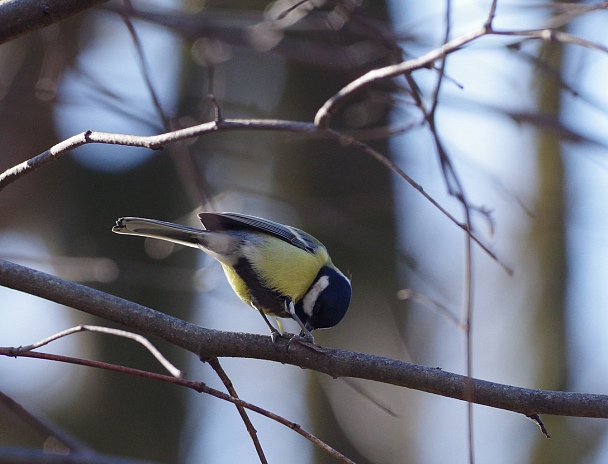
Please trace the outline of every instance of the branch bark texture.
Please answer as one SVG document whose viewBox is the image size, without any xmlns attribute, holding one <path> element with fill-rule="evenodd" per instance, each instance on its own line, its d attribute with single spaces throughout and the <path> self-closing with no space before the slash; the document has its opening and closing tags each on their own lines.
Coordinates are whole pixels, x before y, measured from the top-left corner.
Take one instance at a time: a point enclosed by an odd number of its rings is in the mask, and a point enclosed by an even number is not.
<svg viewBox="0 0 608 464">
<path fill-rule="evenodd" d="M 333 377 L 349 377 L 367 379 L 435 394 L 528 415 L 547 414 L 581 417 L 608 418 L 608 396 L 593 394 L 528 389 L 469 378 L 436 368 L 417 365 L 398 360 L 367 354 L 323 347 L 321 352 L 296 343 L 286 350 L 286 340 L 280 340 L 278 350 L 268 336 L 218 331 L 204 328 L 109 294 L 38 271 L 0 259 L 0 285 L 47 299 L 124 325 L 131 329 L 158 337 L 194 353 L 203 360 L 215 357 L 235 357 L 260 359 L 294 365 L 324 373 Z"/>
<path fill-rule="evenodd" d="M 0 0 L 0 44 L 7 42 L 25 34 L 58 22 L 66 18 L 106 2 L 108 0 Z"/>
</svg>

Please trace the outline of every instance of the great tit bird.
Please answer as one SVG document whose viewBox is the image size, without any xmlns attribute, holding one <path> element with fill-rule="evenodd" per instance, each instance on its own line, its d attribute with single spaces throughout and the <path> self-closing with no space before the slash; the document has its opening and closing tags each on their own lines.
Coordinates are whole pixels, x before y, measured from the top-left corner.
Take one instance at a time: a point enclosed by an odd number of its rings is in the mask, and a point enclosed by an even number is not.
<svg viewBox="0 0 608 464">
<path fill-rule="evenodd" d="M 240 299 L 260 312 L 269 328 L 274 342 L 279 333 L 267 319 L 266 314 L 283 318 L 292 317 L 301 327 L 300 337 L 314 342 L 311 330 L 333 327 L 341 321 L 349 307 L 351 296 L 351 285 L 349 279 L 334 266 L 325 247 L 316 239 L 302 230 L 265 219 L 236 213 L 199 213 L 199 218 L 204 226 L 203 230 L 156 220 L 133 217 L 120 218 L 112 229 L 114 233 L 143 236 L 160 239 L 200 249 L 220 262 L 231 286 Z"/>
</svg>

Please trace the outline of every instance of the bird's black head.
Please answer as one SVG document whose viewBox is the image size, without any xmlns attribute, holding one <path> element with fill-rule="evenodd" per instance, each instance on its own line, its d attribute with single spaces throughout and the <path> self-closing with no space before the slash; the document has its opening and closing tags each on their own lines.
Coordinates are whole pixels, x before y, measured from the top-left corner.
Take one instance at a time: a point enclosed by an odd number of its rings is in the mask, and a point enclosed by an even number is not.
<svg viewBox="0 0 608 464">
<path fill-rule="evenodd" d="M 348 309 L 350 302 L 352 289 L 349 280 L 335 268 L 324 266 L 320 270 L 312 284 L 302 299 L 296 304 L 295 309 L 297 315 L 307 328 L 311 331 L 316 329 L 333 327 L 341 321 Z"/>
</svg>

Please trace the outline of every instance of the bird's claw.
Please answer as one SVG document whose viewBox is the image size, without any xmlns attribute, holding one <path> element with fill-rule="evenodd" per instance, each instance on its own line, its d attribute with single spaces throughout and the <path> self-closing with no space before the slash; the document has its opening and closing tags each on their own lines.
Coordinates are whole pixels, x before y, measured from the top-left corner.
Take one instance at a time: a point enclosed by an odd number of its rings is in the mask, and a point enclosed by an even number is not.
<svg viewBox="0 0 608 464">
<path fill-rule="evenodd" d="M 297 343 L 301 345 L 305 346 L 318 352 L 323 353 L 326 351 L 320 346 L 314 342 L 314 338 L 310 333 L 305 335 L 299 334 L 301 335 L 294 335 L 290 334 L 291 337 L 287 344 L 287 352 L 292 343 Z"/>
</svg>

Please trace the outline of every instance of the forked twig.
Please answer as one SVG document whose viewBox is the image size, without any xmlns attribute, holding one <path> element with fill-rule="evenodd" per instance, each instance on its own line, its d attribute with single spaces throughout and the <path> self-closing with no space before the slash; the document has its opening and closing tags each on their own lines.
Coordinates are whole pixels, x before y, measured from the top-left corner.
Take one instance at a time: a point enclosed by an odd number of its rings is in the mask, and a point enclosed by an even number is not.
<svg viewBox="0 0 608 464">
<path fill-rule="evenodd" d="M 18 356 L 46 345 L 56 340 L 72 334 L 85 331 L 102 333 L 130 339 L 139 343 L 147 349 L 171 375 L 177 378 L 183 378 L 182 372 L 169 362 L 155 346 L 144 337 L 138 334 L 122 330 L 105 327 L 88 325 L 79 325 L 52 335 L 40 341 L 29 345 L 17 347 L 10 347 L 6 348 L 9 356 Z"/>
<path fill-rule="evenodd" d="M 301 435 L 341 462 L 348 464 L 355 464 L 354 462 L 309 432 L 305 430 L 298 424 L 265 409 L 210 387 L 204 383 L 146 371 L 102 362 L 32 351 L 25 351 L 17 356 L 56 361 L 114 371 L 148 379 L 162 381 L 186 387 L 201 393 L 205 393 L 262 415 L 287 427 Z M 0 355 L 13 356 L 7 348 L 0 348 Z"/>
<path fill-rule="evenodd" d="M 160 102 L 160 99 L 152 83 L 151 74 L 148 63 L 145 57 L 144 48 L 137 32 L 131 20 L 131 16 L 135 10 L 130 0 L 122 0 L 125 6 L 125 10 L 121 12 L 122 18 L 131 36 L 133 44 L 136 49 L 137 54 L 142 75 L 145 81 L 146 86 L 151 97 L 153 105 L 162 121 L 164 129 L 169 131 L 170 127 L 169 120 Z"/>
<path fill-rule="evenodd" d="M 67 153 L 80 146 L 91 143 L 111 144 L 145 148 L 157 150 L 162 149 L 164 145 L 215 132 L 224 131 L 271 131 L 297 133 L 305 135 L 331 139 L 343 144 L 349 145 L 371 156 L 407 182 L 427 200 L 452 222 L 466 233 L 494 260 L 499 263 L 507 273 L 511 274 L 512 270 L 464 224 L 457 219 L 442 206 L 407 174 L 388 158 L 367 144 L 338 131 L 331 129 L 322 130 L 312 123 L 283 120 L 264 120 L 222 119 L 162 134 L 151 136 L 140 136 L 92 131 L 87 131 L 72 137 L 54 146 L 31 159 L 9 169 L 0 175 L 0 190 L 24 175 L 60 158 Z"/>
</svg>

